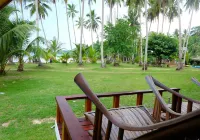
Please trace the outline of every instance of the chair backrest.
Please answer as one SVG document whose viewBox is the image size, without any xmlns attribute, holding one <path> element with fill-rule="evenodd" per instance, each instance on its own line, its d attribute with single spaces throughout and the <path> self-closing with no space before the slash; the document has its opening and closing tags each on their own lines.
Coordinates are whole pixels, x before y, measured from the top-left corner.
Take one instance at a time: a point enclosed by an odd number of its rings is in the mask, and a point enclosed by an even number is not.
<svg viewBox="0 0 200 140">
<path fill-rule="evenodd" d="M 186 121 L 186 122 L 190 120 L 191 119 L 196 118 L 197 115 L 200 119 L 200 111 L 195 111 L 191 113 L 185 115 L 171 120 L 158 123 L 151 125 L 137 127 L 132 124 L 124 122 L 123 122 L 115 117 L 115 115 L 109 112 L 108 111 L 98 98 L 92 91 L 89 87 L 89 86 L 82 74 L 78 74 L 74 79 L 75 82 L 80 88 L 95 105 L 96 106 L 95 117 L 94 127 L 93 136 L 93 140 L 98 140 L 102 139 L 101 135 L 102 115 L 103 115 L 108 119 L 108 123 L 106 132 L 105 139 L 107 140 L 110 138 L 111 130 L 113 124 L 118 127 L 119 127 L 118 135 L 118 139 L 120 140 L 123 139 L 124 130 L 133 131 L 143 131 L 154 130 L 162 128 L 175 126 L 181 124 Z M 176 113 L 169 109 L 169 112 Z M 164 133 L 163 134 L 164 137 L 166 132 Z"/>
</svg>

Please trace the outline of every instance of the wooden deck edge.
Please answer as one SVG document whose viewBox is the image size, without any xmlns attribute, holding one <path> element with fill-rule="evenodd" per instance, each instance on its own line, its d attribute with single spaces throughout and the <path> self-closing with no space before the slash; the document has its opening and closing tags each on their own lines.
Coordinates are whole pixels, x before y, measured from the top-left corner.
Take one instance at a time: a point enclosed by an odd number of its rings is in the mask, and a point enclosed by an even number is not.
<svg viewBox="0 0 200 140">
<path fill-rule="evenodd" d="M 61 140 L 58 127 L 56 120 L 55 121 L 55 130 L 56 136 L 56 140 Z"/>
</svg>

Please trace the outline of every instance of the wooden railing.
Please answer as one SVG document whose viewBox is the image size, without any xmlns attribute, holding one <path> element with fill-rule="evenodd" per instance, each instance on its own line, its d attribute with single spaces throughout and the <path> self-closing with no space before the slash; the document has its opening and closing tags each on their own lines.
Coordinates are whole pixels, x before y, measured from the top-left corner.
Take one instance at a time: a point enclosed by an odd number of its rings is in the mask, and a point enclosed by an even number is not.
<svg viewBox="0 0 200 140">
<path fill-rule="evenodd" d="M 91 139 L 91 138 L 86 131 L 84 131 L 77 118 L 71 109 L 67 101 L 71 100 L 75 100 L 84 99 L 85 101 L 85 112 L 88 112 L 92 110 L 92 102 L 88 99 L 86 95 L 73 95 L 71 96 L 58 96 L 56 97 L 57 105 L 56 122 L 57 124 L 55 125 L 61 126 L 62 124 L 62 128 L 60 128 L 61 138 L 60 136 L 61 140 L 72 140 L 70 139 L 77 140 L 86 140 Z M 131 95 L 135 95 L 137 96 L 136 105 L 142 105 L 143 103 L 143 96 L 146 94 L 152 93 L 152 91 L 150 90 L 145 90 L 141 91 L 137 91 L 123 92 L 107 93 L 101 94 L 97 94 L 98 99 L 99 98 L 106 97 L 113 97 L 113 108 L 118 108 L 120 104 L 120 97 L 122 96 Z M 172 89 L 178 92 L 179 92 L 180 89 L 178 88 L 170 88 Z M 159 91 L 160 93 L 161 94 L 167 90 L 160 89 Z"/>
</svg>

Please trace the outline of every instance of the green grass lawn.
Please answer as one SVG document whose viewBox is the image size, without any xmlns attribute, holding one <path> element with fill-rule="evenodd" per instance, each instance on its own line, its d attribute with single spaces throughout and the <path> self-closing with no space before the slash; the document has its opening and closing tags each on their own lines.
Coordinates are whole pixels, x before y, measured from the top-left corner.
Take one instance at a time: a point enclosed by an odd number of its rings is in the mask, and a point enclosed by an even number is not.
<svg viewBox="0 0 200 140">
<path fill-rule="evenodd" d="M 75 75 L 80 72 L 85 76 L 94 92 L 99 93 L 121 91 L 128 91 L 149 89 L 149 88 L 145 80 L 145 75 L 151 75 L 153 76 L 170 87 L 176 87 L 181 88 L 181 92 L 189 97 L 200 100 L 200 88 L 191 82 L 189 78 L 194 77 L 200 80 L 200 69 L 186 68 L 181 71 L 175 71 L 175 68 L 149 68 L 149 70 L 145 72 L 141 71 L 141 68 L 135 65 L 127 64 L 123 64 L 119 67 L 115 68 L 109 64 L 106 69 L 101 69 L 99 64 L 87 64 L 83 67 L 78 67 L 77 64 L 71 64 L 66 66 L 65 64 L 49 64 L 42 68 L 37 67 L 36 64 L 25 64 L 25 72 L 16 72 L 17 65 L 7 67 L 9 70 L 7 75 L 0 77 L 0 92 L 4 92 L 6 94 L 0 96 L 0 139 L 9 140 L 17 139 L 22 140 L 48 140 L 55 139 L 54 129 L 50 129 L 54 123 L 52 119 L 48 122 L 44 122 L 40 124 L 33 124 L 33 120 L 40 120 L 55 117 L 56 109 L 56 104 L 55 97 L 61 95 L 66 95 L 83 94 L 73 81 Z M 74 102 L 70 102 L 71 107 L 78 116 L 82 116 L 84 109 L 84 101 L 76 101 Z M 130 105 L 135 105 L 135 96 L 129 96 L 127 97 L 123 97 L 121 101 L 121 106 Z M 154 95 L 144 96 L 144 103 L 147 107 L 151 107 L 153 105 Z M 101 100 L 105 103 L 107 107 L 111 107 L 112 100 L 108 98 Z M 165 96 L 166 100 L 170 96 Z M 5 127 L 6 123 L 10 125 Z"/>
</svg>

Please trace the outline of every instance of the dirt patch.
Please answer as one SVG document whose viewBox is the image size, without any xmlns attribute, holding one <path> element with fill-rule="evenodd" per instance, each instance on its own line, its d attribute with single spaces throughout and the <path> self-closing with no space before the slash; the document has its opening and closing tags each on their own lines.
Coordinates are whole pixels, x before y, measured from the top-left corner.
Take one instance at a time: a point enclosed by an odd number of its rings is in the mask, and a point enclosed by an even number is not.
<svg viewBox="0 0 200 140">
<path fill-rule="evenodd" d="M 49 117 L 51 118 L 38 119 L 33 120 L 32 123 L 35 124 L 49 123 L 53 123 L 55 120 L 55 118 L 53 117 Z"/>
<path fill-rule="evenodd" d="M 11 120 L 11 121 L 6 122 L 2 124 L 2 127 L 7 127 L 11 124 L 10 123 L 14 121 L 15 120 Z"/>
</svg>

